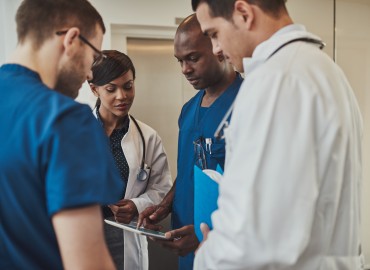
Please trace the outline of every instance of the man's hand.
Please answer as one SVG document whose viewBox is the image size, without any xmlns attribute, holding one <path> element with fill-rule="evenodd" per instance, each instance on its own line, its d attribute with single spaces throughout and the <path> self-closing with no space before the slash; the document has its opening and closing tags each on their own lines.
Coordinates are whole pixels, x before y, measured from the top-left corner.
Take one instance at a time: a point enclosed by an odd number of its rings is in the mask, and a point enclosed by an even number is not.
<svg viewBox="0 0 370 270">
<path fill-rule="evenodd" d="M 161 221 L 165 218 L 167 217 L 171 210 L 171 207 L 168 205 L 158 204 L 160 205 L 156 205 L 148 207 L 143 211 L 139 214 L 138 221 L 138 227 L 139 227 L 144 224 L 144 227 L 149 229 L 158 231 L 162 229 L 162 226 L 158 225 L 154 225 Z"/>
<path fill-rule="evenodd" d="M 149 237 L 150 239 L 180 256 L 184 256 L 191 252 L 196 250 L 199 244 L 199 242 L 195 234 L 194 225 L 188 225 L 181 228 L 167 232 L 165 237 L 172 240 L 162 240 L 155 238 Z"/>
<path fill-rule="evenodd" d="M 208 234 L 210 231 L 210 230 L 207 224 L 203 223 L 201 223 L 200 226 L 201 231 L 203 235 L 203 239 L 201 243 L 199 245 L 195 252 L 196 254 L 197 252 L 204 242 L 207 240 Z"/>
<path fill-rule="evenodd" d="M 113 205 L 109 205 L 109 206 L 113 213 L 116 221 L 118 222 L 127 224 L 131 222 L 134 217 L 138 215 L 138 211 L 136 205 L 130 200 L 124 199 Z"/>
</svg>

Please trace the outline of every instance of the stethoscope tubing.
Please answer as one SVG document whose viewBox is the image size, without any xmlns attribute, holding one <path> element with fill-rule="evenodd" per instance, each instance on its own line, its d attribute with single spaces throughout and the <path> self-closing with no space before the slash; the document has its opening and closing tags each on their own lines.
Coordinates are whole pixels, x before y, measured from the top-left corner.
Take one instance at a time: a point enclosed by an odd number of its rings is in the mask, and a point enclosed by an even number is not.
<svg viewBox="0 0 370 270">
<path fill-rule="evenodd" d="M 137 180 L 142 181 L 147 181 L 147 186 L 149 181 L 151 169 L 150 167 L 146 168 L 149 170 L 149 174 L 145 167 L 145 163 L 146 151 L 145 139 L 142 131 L 136 119 L 131 115 L 129 115 L 132 120 L 134 123 L 140 135 L 143 147 L 142 156 L 142 158 L 139 171 L 137 175 Z"/>
</svg>

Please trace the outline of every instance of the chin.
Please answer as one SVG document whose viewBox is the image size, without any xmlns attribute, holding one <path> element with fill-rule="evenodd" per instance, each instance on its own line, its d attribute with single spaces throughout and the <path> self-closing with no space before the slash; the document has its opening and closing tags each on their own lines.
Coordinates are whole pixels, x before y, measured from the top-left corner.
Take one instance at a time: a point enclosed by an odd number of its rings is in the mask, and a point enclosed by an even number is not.
<svg viewBox="0 0 370 270">
<path fill-rule="evenodd" d="M 70 95 L 69 96 L 74 99 L 76 99 L 78 97 L 79 93 L 79 91 L 75 91 L 77 92 L 74 92 Z"/>
<path fill-rule="evenodd" d="M 198 84 L 197 85 L 193 85 L 193 88 L 196 90 L 201 90 L 207 88 L 207 86 Z"/>
<path fill-rule="evenodd" d="M 118 110 L 117 112 L 117 109 L 115 113 L 114 113 L 117 117 L 122 118 L 123 118 L 128 115 L 128 111 L 122 111 Z"/>
</svg>

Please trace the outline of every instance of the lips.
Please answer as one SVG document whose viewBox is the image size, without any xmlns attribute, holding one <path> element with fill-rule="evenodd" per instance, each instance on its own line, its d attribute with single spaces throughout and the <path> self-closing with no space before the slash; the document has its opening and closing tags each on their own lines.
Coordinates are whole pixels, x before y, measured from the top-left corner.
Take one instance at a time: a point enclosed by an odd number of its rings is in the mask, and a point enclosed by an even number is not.
<svg viewBox="0 0 370 270">
<path fill-rule="evenodd" d="M 199 81 L 199 79 L 197 78 L 187 78 L 187 80 L 188 80 L 190 84 L 194 85 L 198 83 Z"/>
<path fill-rule="evenodd" d="M 131 104 L 126 103 L 123 103 L 113 106 L 119 110 L 126 110 L 129 106 Z"/>
</svg>

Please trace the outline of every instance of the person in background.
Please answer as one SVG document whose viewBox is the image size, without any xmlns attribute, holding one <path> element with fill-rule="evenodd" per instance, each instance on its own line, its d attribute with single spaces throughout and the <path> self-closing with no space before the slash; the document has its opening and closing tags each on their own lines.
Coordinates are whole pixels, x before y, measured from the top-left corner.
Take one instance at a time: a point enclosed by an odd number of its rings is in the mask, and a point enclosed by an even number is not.
<svg viewBox="0 0 370 270">
<path fill-rule="evenodd" d="M 227 143 L 225 173 L 220 185 L 219 208 L 212 215 L 213 229 L 196 253 L 194 269 L 274 269 L 297 270 L 330 269 L 353 270 L 362 269 L 360 218 L 361 173 L 362 169 L 361 148 L 363 124 L 356 98 L 342 70 L 320 49 L 325 45 L 318 37 L 306 31 L 302 25 L 294 24 L 288 13 L 284 0 L 193 0 L 192 4 L 204 34 L 212 40 L 214 54 L 223 53 L 237 69 L 245 72 L 245 79 L 237 97 L 230 124 L 225 134 Z M 208 229 L 203 226 L 205 238 Z"/>
<path fill-rule="evenodd" d="M 154 240 L 163 246 L 170 249 L 180 256 L 179 261 L 179 270 L 193 269 L 194 250 L 198 247 L 199 243 L 194 230 L 194 164 L 203 169 L 216 169 L 218 163 L 223 169 L 225 156 L 225 140 L 215 140 L 214 134 L 219 124 L 235 99 L 242 81 L 240 74 L 234 71 L 233 67 L 227 62 L 222 54 L 212 55 L 212 45 L 209 39 L 203 35 L 195 14 L 191 14 L 179 26 L 176 33 L 174 43 L 174 53 L 181 66 L 182 72 L 191 85 L 199 92 L 183 106 L 179 119 L 178 161 L 177 166 L 178 172 L 175 184 L 160 204 L 149 208 L 140 214 L 139 222 L 144 222 L 147 228 L 160 229 L 150 225 L 160 221 L 172 211 L 172 218 L 173 230 L 168 233 L 172 241 Z"/>
<path fill-rule="evenodd" d="M 126 54 L 113 50 L 102 51 L 106 58 L 99 64 L 92 67 L 93 79 L 89 81 L 92 92 L 98 98 L 96 107 L 93 112 L 109 139 L 111 149 L 120 172 L 124 187 L 121 191 L 121 200 L 109 206 L 104 206 L 104 218 L 115 220 L 122 223 L 130 223 L 141 212 L 147 207 L 160 203 L 172 186 L 172 182 L 167 157 L 161 139 L 156 131 L 147 125 L 135 119 L 129 112 L 135 97 L 135 68 L 131 60 Z M 117 269 L 148 269 L 148 253 L 146 237 L 105 224 L 104 228 L 106 240 Z"/>
<path fill-rule="evenodd" d="M 0 68 L 0 213 L 0 269 L 115 269 L 104 240 L 102 218 L 100 205 L 113 203 L 118 200 L 122 189 L 122 182 L 107 144 L 101 143 L 106 137 L 92 115 L 89 107 L 73 101 L 85 79 L 91 79 L 91 65 L 102 60 L 100 49 L 105 28 L 102 18 L 92 5 L 86 0 L 23 0 L 17 11 L 16 18 L 18 41 L 17 47 L 9 62 Z"/>
</svg>

